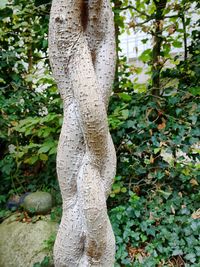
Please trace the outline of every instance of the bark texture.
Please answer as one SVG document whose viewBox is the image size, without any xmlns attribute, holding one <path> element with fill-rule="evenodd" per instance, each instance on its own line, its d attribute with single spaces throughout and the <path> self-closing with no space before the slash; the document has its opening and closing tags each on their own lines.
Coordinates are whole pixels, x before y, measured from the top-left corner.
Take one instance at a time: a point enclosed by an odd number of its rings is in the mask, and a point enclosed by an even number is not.
<svg viewBox="0 0 200 267">
<path fill-rule="evenodd" d="M 111 188 L 116 166 L 116 159 L 114 147 L 109 132 L 107 120 L 107 107 L 115 72 L 115 42 L 113 18 L 109 0 L 53 0 L 50 19 L 49 32 L 49 53 L 51 66 L 64 104 L 64 119 L 58 147 L 57 160 L 57 172 L 63 200 L 63 215 L 54 248 L 54 259 L 56 267 L 87 267 L 91 266 L 110 267 L 114 265 L 115 241 L 111 225 L 107 213 L 106 200 Z"/>
</svg>

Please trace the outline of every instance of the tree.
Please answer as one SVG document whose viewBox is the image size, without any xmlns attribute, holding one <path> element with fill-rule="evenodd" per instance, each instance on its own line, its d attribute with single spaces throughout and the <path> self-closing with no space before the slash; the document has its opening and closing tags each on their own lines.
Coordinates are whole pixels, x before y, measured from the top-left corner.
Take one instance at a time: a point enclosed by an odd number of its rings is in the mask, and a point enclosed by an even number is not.
<svg viewBox="0 0 200 267">
<path fill-rule="evenodd" d="M 184 56 L 184 60 L 186 61 L 188 56 L 188 51 L 189 37 L 193 27 L 195 26 L 195 17 L 198 17 L 198 1 L 192 0 L 182 0 L 178 1 L 164 0 L 142 0 L 144 1 L 137 0 L 133 1 L 129 0 L 122 1 L 118 0 L 113 0 L 115 17 L 116 38 L 119 42 L 118 36 L 126 29 L 129 33 L 132 29 L 136 32 L 144 32 L 145 37 L 142 41 L 143 44 L 147 44 L 152 39 L 151 48 L 146 50 L 140 55 L 139 59 L 149 65 L 149 73 L 151 77 L 149 80 L 148 88 L 151 93 L 156 96 L 160 96 L 163 92 L 162 79 L 162 73 L 166 67 L 166 62 L 174 62 L 177 66 L 177 61 L 174 59 L 173 50 L 182 48 Z M 136 91 L 140 91 L 141 85 L 135 83 L 134 87 Z M 120 52 L 120 46 L 118 42 L 118 49 Z M 119 78 L 115 81 L 119 83 Z"/>
<path fill-rule="evenodd" d="M 160 96 L 152 95 L 152 77 L 147 85 L 141 86 L 132 80 L 133 74 L 138 73 L 140 68 L 128 65 L 125 58 L 119 58 L 114 92 L 109 105 L 109 126 L 117 152 L 118 168 L 107 205 L 111 222 L 116 238 L 115 267 L 126 266 L 173 266 L 178 265 L 199 266 L 199 189 L 200 166 L 199 161 L 199 105 L 200 85 L 199 22 L 192 22 L 194 10 L 198 15 L 200 4 L 196 5 L 191 15 L 189 7 L 191 0 L 174 1 L 168 0 L 165 10 L 165 20 L 159 24 L 163 25 L 160 64 L 173 59 L 176 64 L 168 70 L 164 64 L 160 72 Z M 58 136 L 62 122 L 62 103 L 53 79 L 50 75 L 47 56 L 47 33 L 50 4 L 50 0 L 17 0 L 11 2 L 7 0 L 7 5 L 0 3 L 0 17 L 2 21 L 0 29 L 0 114 L 0 144 L 1 148 L 0 163 L 0 222 L 10 213 L 5 207 L 8 199 L 29 191 L 44 190 L 53 193 L 56 205 L 51 212 L 51 219 L 59 222 L 61 204 L 55 170 L 55 158 Z M 116 38 L 127 29 L 146 33 L 143 42 L 155 39 L 155 6 L 153 0 L 135 0 L 134 4 L 129 0 L 113 0 L 113 8 L 117 31 Z M 153 45 L 141 55 L 141 59 L 149 65 L 149 77 L 152 73 L 152 55 Z M 177 48 L 182 47 L 187 57 L 178 58 L 171 54 L 173 47 Z M 40 263 L 33 264 L 36 266 L 48 264 L 46 258 Z M 88 22 L 87 17 L 82 20 L 86 31 Z M 128 22 L 124 12 L 129 12 L 131 16 Z M 23 211 L 19 210 L 18 216 L 24 219 Z M 26 219 L 35 223 L 36 216 Z M 148 16 L 152 17 L 152 21 L 146 22 Z M 186 33 L 183 27 L 183 19 L 186 27 Z"/>
<path fill-rule="evenodd" d="M 63 214 L 54 249 L 55 266 L 103 266 L 108 267 L 114 265 L 115 245 L 113 232 L 107 215 L 106 200 L 111 188 L 116 166 L 115 151 L 109 132 L 106 113 L 115 71 L 115 45 L 114 28 L 110 4 L 108 0 L 89 1 L 77 0 L 75 1 L 53 1 L 51 11 L 49 31 L 49 48 L 50 60 L 54 76 L 57 82 L 60 93 L 64 103 L 64 119 L 58 147 L 57 164 L 57 170 L 63 201 Z"/>
</svg>

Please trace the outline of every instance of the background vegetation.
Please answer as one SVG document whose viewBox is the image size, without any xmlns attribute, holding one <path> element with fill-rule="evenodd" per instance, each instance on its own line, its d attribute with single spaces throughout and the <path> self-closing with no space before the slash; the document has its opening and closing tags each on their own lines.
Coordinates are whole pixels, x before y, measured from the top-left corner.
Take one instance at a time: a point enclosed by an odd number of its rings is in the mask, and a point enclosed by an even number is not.
<svg viewBox="0 0 200 267">
<path fill-rule="evenodd" d="M 200 165 L 199 161 L 200 145 L 199 141 L 200 131 L 199 127 L 200 63 L 200 20 L 191 20 L 191 4 L 193 13 L 199 14 L 199 1 L 144 0 L 128 1 L 113 0 L 113 9 L 115 16 L 117 51 L 121 50 L 119 36 L 125 31 L 142 31 L 147 34 L 144 43 L 152 39 L 152 48 L 144 51 L 140 58 L 147 66 L 149 81 L 145 84 L 139 84 L 137 80 L 132 78 L 134 74 L 139 74 L 141 69 L 127 63 L 126 58 L 118 56 L 115 81 L 109 109 L 109 120 L 110 130 L 115 144 L 118 160 L 118 169 L 108 203 L 109 212 L 116 238 L 117 247 L 116 266 L 200 266 L 200 249 L 199 242 L 200 224 L 199 203 L 200 199 L 199 188 Z M 50 191 L 56 199 L 60 199 L 55 167 L 56 148 L 62 122 L 62 104 L 49 68 L 47 40 L 50 0 L 15 0 L 11 1 L 3 0 L 0 4 L 0 126 L 0 173 L 1 177 L 0 192 L 1 220 L 6 216 L 8 200 L 17 195 L 32 191 L 41 190 Z M 182 47 L 183 55 L 175 55 L 171 53 L 173 47 Z M 166 68 L 166 62 L 174 63 L 172 68 Z M 57 200 L 58 212 L 61 203 Z M 127 12 L 131 18 L 127 21 Z M 57 216 L 54 211 L 53 217 Z"/>
</svg>

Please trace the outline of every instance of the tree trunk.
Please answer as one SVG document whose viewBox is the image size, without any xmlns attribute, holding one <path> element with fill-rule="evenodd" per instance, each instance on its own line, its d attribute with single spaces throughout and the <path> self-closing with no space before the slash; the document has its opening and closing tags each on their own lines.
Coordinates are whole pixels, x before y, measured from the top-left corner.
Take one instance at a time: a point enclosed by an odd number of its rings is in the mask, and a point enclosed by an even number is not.
<svg viewBox="0 0 200 267">
<path fill-rule="evenodd" d="M 54 248 L 54 262 L 56 267 L 87 267 L 91 266 L 106 267 L 114 266 L 115 242 L 113 233 L 107 213 L 106 200 L 110 191 L 116 167 L 116 159 L 114 147 L 109 132 L 107 118 L 107 107 L 115 72 L 115 41 L 113 18 L 109 0 L 53 0 L 50 19 L 49 32 L 49 53 L 51 66 L 64 104 L 64 119 L 58 146 L 57 161 L 57 171 L 63 202 L 63 214 Z"/>
<path fill-rule="evenodd" d="M 116 84 L 118 88 L 119 82 L 119 77 L 118 73 L 119 65 L 119 46 L 120 42 L 119 38 L 120 32 L 120 28 L 118 24 L 116 22 L 115 25 L 115 34 L 116 50 L 116 61 L 115 76 L 114 83 L 116 87 Z M 121 0 L 114 0 L 113 2 L 114 6 L 114 10 L 118 10 L 120 9 L 122 4 Z M 120 14 L 115 15 L 116 16 Z"/>
<path fill-rule="evenodd" d="M 163 42 L 163 35 L 162 37 L 163 29 L 164 13 L 165 7 L 166 9 L 167 0 L 153 0 L 156 8 L 156 12 L 155 17 L 156 15 L 155 23 L 154 42 L 152 53 L 152 94 L 158 96 L 160 95 L 160 75 L 162 67 L 162 64 L 160 64 L 161 51 L 161 47 Z"/>
</svg>

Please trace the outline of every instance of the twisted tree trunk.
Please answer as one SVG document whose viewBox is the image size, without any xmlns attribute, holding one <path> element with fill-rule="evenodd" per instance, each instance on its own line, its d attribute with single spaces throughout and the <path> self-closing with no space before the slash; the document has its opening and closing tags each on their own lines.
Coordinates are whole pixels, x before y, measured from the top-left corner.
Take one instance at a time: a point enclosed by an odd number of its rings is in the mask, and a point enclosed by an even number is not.
<svg viewBox="0 0 200 267">
<path fill-rule="evenodd" d="M 49 52 L 51 67 L 64 103 L 64 119 L 58 147 L 57 162 L 57 172 L 63 200 L 63 214 L 54 248 L 54 261 L 56 267 L 87 267 L 91 266 L 110 267 L 114 265 L 115 242 L 113 233 L 107 213 L 106 200 L 110 190 L 115 173 L 116 163 L 115 150 L 109 132 L 107 120 L 107 107 L 115 72 L 115 41 L 112 11 L 108 0 L 53 0 L 50 19 L 49 32 Z"/>
</svg>

